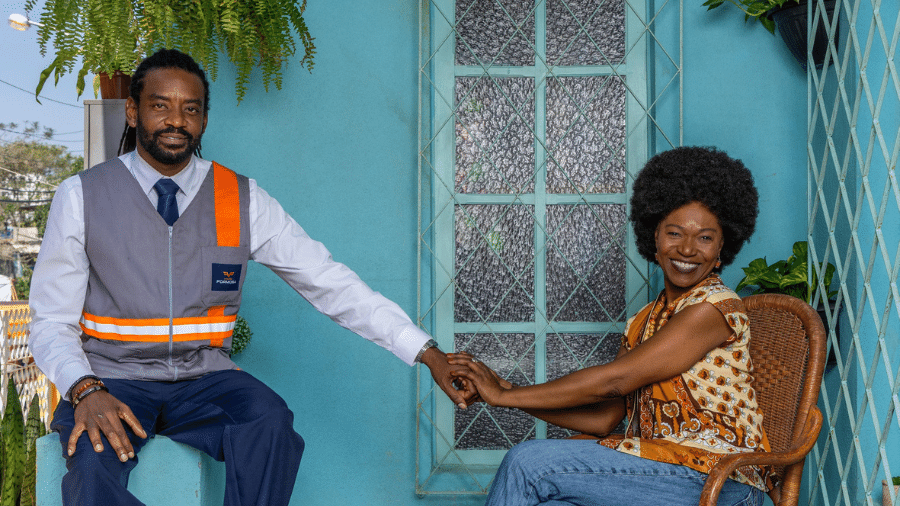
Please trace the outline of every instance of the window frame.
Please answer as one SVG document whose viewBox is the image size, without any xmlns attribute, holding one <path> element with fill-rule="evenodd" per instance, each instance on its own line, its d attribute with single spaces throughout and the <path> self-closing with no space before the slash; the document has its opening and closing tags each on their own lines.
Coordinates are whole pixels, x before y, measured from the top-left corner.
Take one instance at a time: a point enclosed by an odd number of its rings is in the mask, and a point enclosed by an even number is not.
<svg viewBox="0 0 900 506">
<path fill-rule="evenodd" d="M 634 175 L 646 161 L 655 142 L 651 131 L 657 128 L 651 101 L 651 53 L 645 21 L 652 10 L 647 1 L 625 2 L 625 57 L 621 63 L 610 65 L 551 67 L 546 63 L 546 0 L 535 0 L 535 64 L 527 67 L 455 65 L 455 57 L 454 0 L 422 0 L 420 12 L 421 33 L 419 80 L 420 98 L 419 193 L 419 323 L 433 335 L 442 350 L 453 351 L 456 334 L 495 333 L 533 334 L 535 339 L 535 383 L 546 382 L 547 335 L 624 333 L 626 319 L 650 300 L 651 268 L 638 254 L 627 218 L 625 222 L 626 302 L 622 320 L 614 322 L 551 322 L 541 309 L 546 307 L 545 273 L 547 251 L 553 244 L 547 242 L 546 209 L 552 205 L 617 204 L 625 206 L 626 218 L 630 208 L 628 200 Z M 534 205 L 535 223 L 534 297 L 536 314 L 531 322 L 454 322 L 455 227 L 453 206 L 473 204 Z M 535 165 L 534 194 L 493 194 L 457 193 L 454 186 L 456 147 L 454 107 L 457 77 L 483 77 L 497 78 L 533 78 L 535 85 Z M 620 76 L 624 79 L 626 104 L 625 193 L 549 194 L 546 189 L 547 161 L 546 148 L 546 96 L 550 78 L 585 76 Z M 437 394 L 431 379 L 420 373 L 417 418 L 419 457 L 417 464 L 417 492 L 426 494 L 418 469 L 427 466 L 433 471 L 426 481 L 433 479 L 435 469 L 468 473 L 484 491 L 506 450 L 455 449 L 453 420 L 456 408 L 443 394 Z M 536 419 L 536 438 L 546 438 L 547 423 Z M 478 478 L 481 473 L 489 477 L 485 482 Z M 681 82 L 680 63 L 676 71 Z"/>
</svg>

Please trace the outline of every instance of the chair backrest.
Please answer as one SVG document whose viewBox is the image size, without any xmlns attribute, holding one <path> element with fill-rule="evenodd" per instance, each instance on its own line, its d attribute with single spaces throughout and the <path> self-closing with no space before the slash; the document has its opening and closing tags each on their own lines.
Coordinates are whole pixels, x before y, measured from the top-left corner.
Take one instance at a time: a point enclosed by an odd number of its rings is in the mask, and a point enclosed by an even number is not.
<svg viewBox="0 0 900 506">
<path fill-rule="evenodd" d="M 782 294 L 761 294 L 742 298 L 750 320 L 751 340 L 750 352 L 754 368 L 754 386 L 764 417 L 763 423 L 772 451 L 786 451 L 791 445 L 792 441 L 800 435 L 810 410 L 817 402 L 826 359 L 825 350 L 826 333 L 820 317 L 816 311 L 802 300 Z M 803 460 L 786 468 L 776 469 L 783 481 L 782 488 L 798 488 L 802 472 Z"/>
</svg>

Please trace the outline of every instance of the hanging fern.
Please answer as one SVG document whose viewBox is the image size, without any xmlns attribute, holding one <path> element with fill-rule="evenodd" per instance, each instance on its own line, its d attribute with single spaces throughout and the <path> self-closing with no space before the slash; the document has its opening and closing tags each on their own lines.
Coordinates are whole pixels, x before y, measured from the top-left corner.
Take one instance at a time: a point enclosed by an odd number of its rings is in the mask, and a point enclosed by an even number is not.
<svg viewBox="0 0 900 506">
<path fill-rule="evenodd" d="M 73 72 L 79 58 L 83 61 L 76 80 L 76 90 L 79 97 L 84 92 L 86 74 L 122 72 L 131 75 L 144 57 L 161 48 L 175 48 L 189 54 L 202 65 L 212 80 L 216 79 L 219 67 L 218 57 L 221 52 L 234 64 L 237 71 L 235 90 L 239 103 L 246 93 L 254 67 L 260 67 L 266 92 L 271 84 L 281 90 L 284 67 L 298 56 L 298 41 L 301 48 L 299 64 L 311 71 L 314 63 L 315 45 L 303 18 L 307 1 L 283 0 L 46 0 L 44 10 L 40 15 L 39 43 L 42 55 L 53 54 L 54 60 L 41 74 L 35 95 L 40 93 L 47 79 L 52 75 L 56 84 L 60 76 Z M 38 0 L 27 0 L 26 10 L 30 11 L 36 7 Z"/>
</svg>

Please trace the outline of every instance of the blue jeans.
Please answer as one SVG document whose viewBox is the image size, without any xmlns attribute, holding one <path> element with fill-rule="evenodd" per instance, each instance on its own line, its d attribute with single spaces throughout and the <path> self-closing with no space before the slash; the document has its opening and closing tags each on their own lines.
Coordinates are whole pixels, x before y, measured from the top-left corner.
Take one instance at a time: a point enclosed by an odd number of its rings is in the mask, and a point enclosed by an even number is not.
<svg viewBox="0 0 900 506">
<path fill-rule="evenodd" d="M 485 505 L 523 506 L 528 505 L 573 505 L 592 506 L 697 505 L 706 479 L 707 475 L 684 466 L 658 462 L 622 453 L 605 447 L 592 440 L 535 440 L 522 443 L 509 450 L 499 468 Z M 718 505 L 761 506 L 763 502 L 763 492 L 753 487 L 727 479 L 718 500 Z"/>
<path fill-rule="evenodd" d="M 225 506 L 263 505 L 268 506 L 285 505 L 289 502 L 304 447 L 303 439 L 293 430 L 293 414 L 278 394 L 246 372 L 237 369 L 210 373 L 197 379 L 172 382 L 165 382 L 104 379 L 110 393 L 130 408 L 149 436 L 160 434 L 203 451 L 226 464 Z M 86 432 L 79 437 L 74 455 L 69 457 L 66 451 L 67 442 L 74 425 L 74 410 L 68 402 L 59 402 L 51 428 L 59 433 L 68 471 L 62 481 L 63 504 L 68 505 L 93 505 L 137 506 L 143 504 L 126 489 L 130 472 L 138 463 L 139 457 L 121 463 L 103 435 L 104 452 L 95 453 Z M 138 438 L 126 424 L 125 429 L 137 454 L 147 440 Z M 179 504 L 176 497 L 171 504 Z"/>
</svg>

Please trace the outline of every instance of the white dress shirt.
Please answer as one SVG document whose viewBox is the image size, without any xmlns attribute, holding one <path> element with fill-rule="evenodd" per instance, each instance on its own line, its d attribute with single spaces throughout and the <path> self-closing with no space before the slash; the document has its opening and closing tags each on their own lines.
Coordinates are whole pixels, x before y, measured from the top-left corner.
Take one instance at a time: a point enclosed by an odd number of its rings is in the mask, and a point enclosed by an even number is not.
<svg viewBox="0 0 900 506">
<path fill-rule="evenodd" d="M 399 306 L 373 290 L 345 265 L 334 261 L 326 248 L 308 236 L 295 220 L 284 211 L 280 204 L 249 179 L 250 258 L 270 268 L 318 310 L 340 325 L 381 346 L 411 366 L 429 337 L 413 323 Z M 29 302 L 34 312 L 29 343 L 37 365 L 64 395 L 78 379 L 93 373 L 81 345 L 80 321 L 89 277 L 89 263 L 84 247 L 85 236 L 82 187 L 80 177 L 76 174 L 60 184 L 53 199 L 41 248 L 33 273 Z M 193 156 L 188 165 L 172 178 L 180 188 L 175 198 L 181 211 L 190 205 L 211 166 L 210 162 Z M 148 197 L 148 204 L 155 209 L 158 198 L 153 186 L 162 176 L 133 151 L 120 158 Z"/>
</svg>

